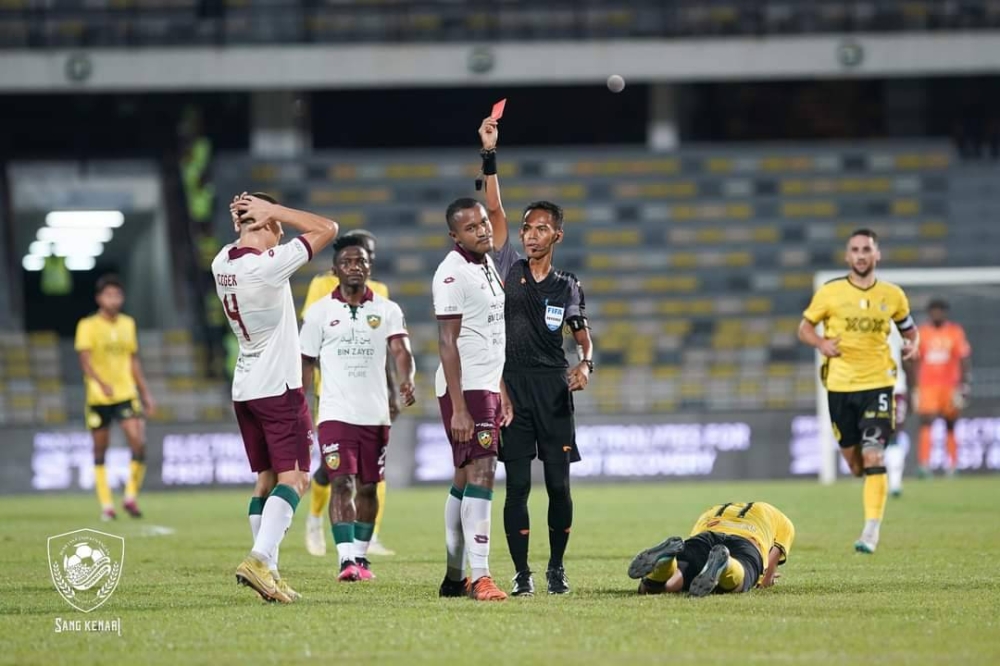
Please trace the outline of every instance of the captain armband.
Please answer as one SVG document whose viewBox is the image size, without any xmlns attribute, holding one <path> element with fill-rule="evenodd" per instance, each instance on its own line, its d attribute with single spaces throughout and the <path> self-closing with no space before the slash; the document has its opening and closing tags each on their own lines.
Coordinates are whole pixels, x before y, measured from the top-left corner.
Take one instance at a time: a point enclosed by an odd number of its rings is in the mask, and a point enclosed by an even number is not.
<svg viewBox="0 0 1000 666">
<path fill-rule="evenodd" d="M 573 332 L 584 330 L 589 328 L 589 322 L 584 316 L 574 316 L 566 319 L 566 323 Z"/>
<path fill-rule="evenodd" d="M 915 323 L 911 315 L 906 315 L 908 316 L 901 321 L 896 322 L 897 327 L 900 332 L 906 331 L 914 327 Z"/>
</svg>

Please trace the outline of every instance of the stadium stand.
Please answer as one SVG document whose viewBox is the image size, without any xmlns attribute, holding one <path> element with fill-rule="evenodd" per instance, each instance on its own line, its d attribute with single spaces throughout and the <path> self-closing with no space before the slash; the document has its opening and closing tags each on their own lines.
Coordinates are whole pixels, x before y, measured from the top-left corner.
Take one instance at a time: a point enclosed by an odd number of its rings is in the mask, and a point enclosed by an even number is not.
<svg viewBox="0 0 1000 666">
<path fill-rule="evenodd" d="M 7 0 L 0 2 L 0 48 L 90 46 L 94 47 L 221 44 L 470 41 L 527 41 L 543 39 L 602 39 L 865 32 L 916 30 L 985 30 L 1000 27 L 999 0 L 965 0 L 961 2 L 935 2 L 931 0 L 826 0 L 815 2 L 791 2 L 787 0 L 610 0 L 582 3 L 565 0 L 541 4 L 530 0 L 513 0 L 487 5 L 440 0 L 399 1 L 299 0 L 59 0 L 54 2 Z"/>
</svg>

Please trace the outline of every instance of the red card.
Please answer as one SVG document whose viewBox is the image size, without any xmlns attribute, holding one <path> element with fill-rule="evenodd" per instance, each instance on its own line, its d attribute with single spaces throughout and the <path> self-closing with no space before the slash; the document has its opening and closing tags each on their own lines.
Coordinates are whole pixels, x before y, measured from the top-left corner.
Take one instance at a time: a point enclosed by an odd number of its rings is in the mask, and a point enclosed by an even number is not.
<svg viewBox="0 0 1000 666">
<path fill-rule="evenodd" d="M 492 109 L 491 116 L 494 120 L 498 120 L 502 117 L 507 99 L 505 98 L 494 104 Z"/>
</svg>

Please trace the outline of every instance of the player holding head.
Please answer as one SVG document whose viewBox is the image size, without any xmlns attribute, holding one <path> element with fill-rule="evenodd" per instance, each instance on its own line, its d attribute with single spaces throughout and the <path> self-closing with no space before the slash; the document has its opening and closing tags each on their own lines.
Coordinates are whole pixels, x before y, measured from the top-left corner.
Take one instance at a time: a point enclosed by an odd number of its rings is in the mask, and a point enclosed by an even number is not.
<svg viewBox="0 0 1000 666">
<path fill-rule="evenodd" d="M 316 556 L 326 556 L 325 520 L 324 515 L 328 510 L 331 494 L 329 477 L 325 465 L 320 465 L 314 474 L 311 489 L 310 509 L 306 527 L 306 548 L 309 553 Z M 311 305 L 321 300 L 328 299 L 340 283 L 336 275 L 334 266 L 332 270 L 314 277 L 310 283 L 302 312 L 303 317 Z M 368 551 L 370 555 L 394 555 L 393 551 L 380 544 L 379 535 L 385 507 L 386 483 L 383 479 L 377 484 L 378 512 L 375 519 L 375 529 Z M 376 237 L 369 231 L 359 229 L 346 232 L 342 237 L 358 237 L 368 254 L 371 267 L 375 265 Z M 393 421 L 400 410 L 392 376 L 391 365 L 387 356 L 386 372 L 390 415 Z M 390 294 L 386 284 L 373 280 L 367 280 L 367 286 L 376 294 L 388 300 Z M 321 390 L 321 374 L 317 368 L 313 385 L 318 400 Z"/>
<path fill-rule="evenodd" d="M 917 404 L 916 408 L 921 421 L 918 454 L 918 471 L 921 476 L 928 476 L 930 472 L 931 426 L 937 418 L 944 418 L 947 430 L 947 475 L 954 474 L 957 464 L 957 441 L 955 435 L 955 424 L 967 402 L 970 391 L 971 371 L 971 349 L 962 326 L 948 319 L 949 305 L 942 299 L 934 299 L 928 306 L 929 321 L 920 326 L 920 346 L 919 361 L 915 362 Z"/>
<path fill-rule="evenodd" d="M 786 561 L 795 537 L 795 528 L 789 518 L 774 506 L 763 502 L 721 504 L 709 508 L 698 518 L 687 540 L 675 536 L 636 555 L 628 569 L 629 578 L 640 579 L 638 594 L 652 594 L 688 592 L 692 597 L 703 597 L 714 592 L 725 593 L 744 593 L 755 587 L 771 587 L 779 576 L 776 568 Z"/>
<path fill-rule="evenodd" d="M 505 298 L 503 283 L 489 254 L 494 249 L 491 228 L 484 207 L 474 199 L 462 198 L 451 203 L 445 212 L 450 235 L 455 245 L 437 268 L 432 285 L 434 308 L 439 326 L 439 351 L 441 362 L 436 374 L 435 385 L 444 426 L 453 451 L 454 481 L 445 506 L 447 573 L 439 591 L 440 597 L 462 596 L 467 591 L 472 598 L 483 601 L 504 600 L 508 596 L 494 584 L 488 565 L 490 543 L 491 509 L 500 427 L 508 425 L 514 416 L 502 382 L 505 344 L 504 309 Z M 467 548 L 472 577 L 465 579 L 465 552 Z"/>
<path fill-rule="evenodd" d="M 508 223 L 501 201 L 496 165 L 497 121 L 486 117 L 479 129 L 482 144 L 487 208 L 497 249 L 495 257 L 499 273 L 505 277 L 507 342 L 504 380 L 516 417 L 503 433 L 500 455 L 506 470 L 505 532 L 515 571 L 512 595 L 533 595 L 534 584 L 528 562 L 530 523 L 527 503 L 531 487 L 531 461 L 537 456 L 542 462 L 549 503 L 548 522 L 550 553 L 546 573 L 549 594 L 564 594 L 570 591 L 563 563 L 572 523 L 573 507 L 570 492 L 570 464 L 581 459 L 576 443 L 572 392 L 586 388 L 593 367 L 592 349 L 583 291 L 575 275 L 552 268 L 554 249 L 563 237 L 563 213 L 560 207 L 546 200 L 529 204 L 522 215 L 519 234 L 526 259 L 521 257 L 508 241 Z M 570 370 L 563 349 L 563 328 L 568 325 L 577 344 L 581 360 Z"/>
<path fill-rule="evenodd" d="M 240 348 L 232 385 L 234 409 L 251 468 L 258 476 L 248 513 L 254 542 L 251 552 L 236 569 L 237 582 L 252 587 L 264 600 L 288 603 L 299 597 L 278 574 L 278 547 L 291 522 L 300 497 L 308 485 L 312 427 L 303 392 L 299 337 L 289 278 L 317 252 L 332 242 L 339 228 L 335 222 L 316 215 L 282 206 L 265 194 L 237 196 L 230 206 L 239 240 L 222 248 L 211 264 L 217 292 Z M 285 224 L 301 233 L 289 243 L 279 244 Z"/>
<path fill-rule="evenodd" d="M 387 347 L 392 354 L 401 381 L 399 391 L 404 404 L 408 406 L 414 403 L 414 362 L 402 312 L 397 304 L 376 294 L 367 286 L 371 265 L 365 239 L 356 235 L 340 237 L 334 245 L 334 272 L 340 283 L 331 296 L 312 305 L 306 312 L 301 332 L 303 379 L 306 386 L 310 385 L 317 360 L 321 368 L 323 385 L 318 413 L 320 456 L 334 491 L 329 513 L 340 563 L 339 581 L 367 580 L 373 578 L 367 556 L 379 507 L 376 485 L 383 481 L 391 420 L 386 373 Z"/>
<path fill-rule="evenodd" d="M 918 332 L 911 316 L 907 298 L 900 286 L 876 280 L 875 269 L 880 258 L 877 235 L 869 229 L 859 229 L 852 233 L 847 243 L 845 258 L 850 270 L 847 276 L 829 281 L 816 292 L 804 314 L 797 334 L 801 341 L 816 348 L 825 358 L 820 376 L 826 388 L 833 431 L 853 475 L 865 477 L 863 496 L 865 523 L 861 536 L 854 545 L 858 552 L 873 553 L 877 547 L 887 494 L 887 483 L 884 450 L 895 426 L 893 389 L 897 371 L 887 341 L 892 324 L 896 326 L 904 340 L 902 357 L 905 362 L 917 354 Z M 825 326 L 822 338 L 814 329 L 820 322 Z"/>
<path fill-rule="evenodd" d="M 115 274 L 101 276 L 96 284 L 95 295 L 98 311 L 80 320 L 76 328 L 75 343 L 84 377 L 86 393 L 86 420 L 93 436 L 95 486 L 102 512 L 102 520 L 116 519 L 111 490 L 108 483 L 105 462 L 112 422 L 119 422 L 132 453 L 129 479 L 126 485 L 123 507 L 134 519 L 142 516 L 137 504 L 137 498 L 145 473 L 145 435 L 142 406 L 150 416 L 155 412 L 155 404 L 147 387 L 139 358 L 135 320 L 121 312 L 125 297 L 123 284 Z"/>
</svg>

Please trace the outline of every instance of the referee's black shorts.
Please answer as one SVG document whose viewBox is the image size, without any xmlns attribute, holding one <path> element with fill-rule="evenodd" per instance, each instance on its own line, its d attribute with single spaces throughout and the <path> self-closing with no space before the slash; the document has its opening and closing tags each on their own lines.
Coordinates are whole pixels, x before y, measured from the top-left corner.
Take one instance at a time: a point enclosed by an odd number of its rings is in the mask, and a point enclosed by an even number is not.
<svg viewBox="0 0 1000 666">
<path fill-rule="evenodd" d="M 536 457 L 545 462 L 576 462 L 581 459 L 576 442 L 573 399 L 565 369 L 504 371 L 504 379 L 514 412 L 514 421 L 501 431 L 501 444 L 499 450 L 499 460 L 503 462 Z"/>
</svg>

